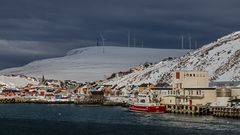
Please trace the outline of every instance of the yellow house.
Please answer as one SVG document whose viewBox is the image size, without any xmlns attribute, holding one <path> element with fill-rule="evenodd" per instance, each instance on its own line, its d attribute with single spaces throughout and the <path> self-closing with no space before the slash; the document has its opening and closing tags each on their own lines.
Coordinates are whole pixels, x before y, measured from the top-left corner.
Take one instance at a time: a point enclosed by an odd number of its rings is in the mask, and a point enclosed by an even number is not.
<svg viewBox="0 0 240 135">
<path fill-rule="evenodd" d="M 104 88 L 101 90 L 104 92 L 104 96 L 109 96 L 112 92 L 112 85 L 104 85 Z"/>
<path fill-rule="evenodd" d="M 139 90 L 139 93 L 141 93 L 145 91 L 146 90 L 147 90 L 151 89 L 155 87 L 155 85 L 151 83 L 146 83 L 148 84 L 145 83 L 143 84 L 142 84 L 138 86 Z"/>
<path fill-rule="evenodd" d="M 80 86 L 80 85 L 76 87 L 75 92 L 75 93 L 84 95 L 88 95 L 89 93 L 89 86 L 88 85 L 84 85 Z"/>
</svg>

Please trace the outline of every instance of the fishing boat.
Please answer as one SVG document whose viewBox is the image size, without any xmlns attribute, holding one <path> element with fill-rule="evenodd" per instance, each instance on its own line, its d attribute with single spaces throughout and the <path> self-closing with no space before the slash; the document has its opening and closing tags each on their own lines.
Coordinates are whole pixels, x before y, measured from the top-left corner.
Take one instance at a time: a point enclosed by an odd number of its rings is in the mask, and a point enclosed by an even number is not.
<svg viewBox="0 0 240 135">
<path fill-rule="evenodd" d="M 142 112 L 157 113 L 164 113 L 166 112 L 166 108 L 165 105 L 159 104 L 161 103 L 154 102 L 151 100 L 151 96 L 147 94 L 139 94 L 136 102 L 130 103 L 129 110 L 129 111 L 138 112 Z"/>
</svg>

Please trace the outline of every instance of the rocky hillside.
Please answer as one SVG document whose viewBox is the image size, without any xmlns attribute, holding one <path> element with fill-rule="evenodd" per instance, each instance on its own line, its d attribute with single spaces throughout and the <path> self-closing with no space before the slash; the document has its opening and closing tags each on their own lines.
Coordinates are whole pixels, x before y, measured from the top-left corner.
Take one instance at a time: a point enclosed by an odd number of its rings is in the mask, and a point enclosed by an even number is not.
<svg viewBox="0 0 240 135">
<path fill-rule="evenodd" d="M 178 70 L 204 70 L 208 71 L 210 76 L 210 80 L 217 81 L 239 81 L 240 79 L 240 32 L 237 32 L 230 34 L 219 39 L 215 41 L 189 53 L 179 58 L 171 59 L 171 58 L 163 60 L 157 64 L 148 67 L 141 70 L 136 70 L 129 74 L 123 76 L 112 78 L 106 81 L 106 84 L 117 85 L 117 87 L 122 87 L 133 84 L 138 85 L 144 83 L 150 83 L 148 82 L 155 83 L 161 81 L 167 82 L 171 83 L 171 71 Z"/>
</svg>

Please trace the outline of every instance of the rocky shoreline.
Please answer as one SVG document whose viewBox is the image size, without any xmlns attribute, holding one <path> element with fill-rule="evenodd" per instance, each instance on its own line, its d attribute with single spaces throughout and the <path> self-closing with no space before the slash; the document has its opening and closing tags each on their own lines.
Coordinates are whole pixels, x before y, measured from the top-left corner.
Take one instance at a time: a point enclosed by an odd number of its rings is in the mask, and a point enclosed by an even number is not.
<svg viewBox="0 0 240 135">
<path fill-rule="evenodd" d="M 0 104 L 27 104 L 25 103 L 32 104 L 67 104 L 84 105 L 93 105 L 110 106 L 117 106 L 128 107 L 128 104 L 127 103 L 117 102 L 109 101 L 105 100 L 93 99 L 84 100 L 68 101 L 55 101 L 39 100 L 34 100 L 36 101 L 29 100 L 22 98 L 4 98 L 0 99 Z"/>
</svg>

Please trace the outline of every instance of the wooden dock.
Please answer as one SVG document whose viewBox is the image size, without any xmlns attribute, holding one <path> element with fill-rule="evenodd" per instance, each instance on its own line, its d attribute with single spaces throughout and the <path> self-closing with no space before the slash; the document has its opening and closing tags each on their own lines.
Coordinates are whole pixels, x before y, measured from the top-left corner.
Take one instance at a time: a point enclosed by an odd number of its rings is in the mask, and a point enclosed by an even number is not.
<svg viewBox="0 0 240 135">
<path fill-rule="evenodd" d="M 211 110 L 213 116 L 220 117 L 227 117 L 236 118 L 240 118 L 240 108 L 226 107 L 212 107 Z"/>
<path fill-rule="evenodd" d="M 181 105 L 166 105 L 166 112 L 169 113 L 187 114 L 200 115 L 208 115 L 210 114 L 209 107 L 207 106 L 203 106 L 201 105 L 197 106 Z"/>
</svg>

